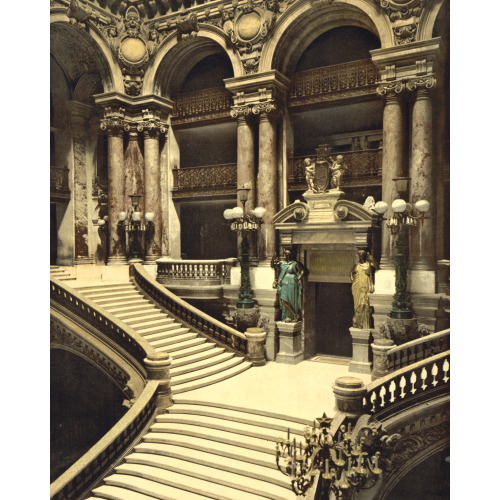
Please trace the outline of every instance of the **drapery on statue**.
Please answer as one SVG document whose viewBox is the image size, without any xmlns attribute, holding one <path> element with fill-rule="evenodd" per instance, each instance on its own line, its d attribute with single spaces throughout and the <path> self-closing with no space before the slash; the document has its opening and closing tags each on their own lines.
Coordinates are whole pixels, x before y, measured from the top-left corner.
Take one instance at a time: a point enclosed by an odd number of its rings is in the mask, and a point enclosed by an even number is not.
<svg viewBox="0 0 500 500">
<path fill-rule="evenodd" d="M 352 292 L 354 303 L 354 308 L 353 327 L 360 329 L 370 329 L 370 312 L 369 293 L 373 293 L 374 289 L 373 278 L 373 271 L 378 269 L 378 265 L 371 255 L 366 250 L 358 250 L 358 262 L 353 268 L 351 272 Z"/>
<path fill-rule="evenodd" d="M 271 265 L 275 270 L 275 279 L 272 287 L 277 289 L 282 316 L 280 321 L 287 322 L 298 322 L 301 318 L 301 279 L 304 273 L 304 269 L 300 263 L 291 259 L 291 252 L 288 250 L 284 250 L 285 260 L 280 262 L 275 253 L 271 261 Z"/>
</svg>

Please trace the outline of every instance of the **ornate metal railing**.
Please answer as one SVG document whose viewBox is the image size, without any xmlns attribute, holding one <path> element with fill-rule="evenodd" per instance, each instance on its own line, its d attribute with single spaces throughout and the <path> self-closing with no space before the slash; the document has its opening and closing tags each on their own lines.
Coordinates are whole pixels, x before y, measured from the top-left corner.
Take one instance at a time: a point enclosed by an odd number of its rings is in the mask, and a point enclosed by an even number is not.
<svg viewBox="0 0 500 500">
<path fill-rule="evenodd" d="M 94 486 L 101 476 L 113 466 L 119 457 L 131 447 L 140 436 L 155 414 L 155 394 L 160 381 L 147 381 L 145 388 L 134 404 L 120 420 L 87 452 L 58 478 L 50 485 L 50 500 L 66 500 L 79 499 Z"/>
<path fill-rule="evenodd" d="M 236 164 L 218 164 L 220 165 L 203 166 L 182 168 L 173 170 L 173 193 L 174 197 L 185 197 L 207 195 L 236 194 L 237 170 Z"/>
<path fill-rule="evenodd" d="M 229 282 L 230 278 L 230 270 L 238 260 L 235 258 L 228 259 L 210 260 L 174 260 L 176 259 L 162 261 L 161 259 L 157 260 L 157 281 L 164 284 L 179 282 L 208 282 L 211 284 L 224 284 Z"/>
<path fill-rule="evenodd" d="M 69 170 L 65 168 L 50 167 L 50 195 L 52 199 L 63 199 L 65 200 L 70 199 L 71 193 L 69 186 Z"/>
<path fill-rule="evenodd" d="M 95 328 L 101 336 L 101 340 L 108 344 L 112 342 L 119 346 L 130 355 L 130 360 L 143 375 L 146 376 L 146 371 L 143 360 L 154 353 L 154 348 L 138 334 L 119 319 L 111 318 L 105 310 L 97 305 L 92 303 L 90 299 L 84 297 L 76 291 L 71 289 L 58 280 L 51 278 L 50 285 L 50 299 L 65 308 L 65 309 Z"/>
<path fill-rule="evenodd" d="M 172 119 L 174 123 L 180 123 L 188 121 L 198 121 L 202 119 L 214 119 L 223 117 L 230 118 L 229 112 L 233 103 L 232 94 L 223 86 L 221 87 L 210 88 L 179 94 L 174 102 L 173 115 Z"/>
<path fill-rule="evenodd" d="M 361 91 L 375 92 L 375 88 L 380 80 L 380 76 L 376 67 L 370 59 L 365 59 L 337 65 L 327 66 L 299 72 L 292 75 L 292 80 L 288 96 L 290 106 L 302 104 L 305 102 L 318 102 L 343 97 L 354 96 Z M 339 96 L 335 94 L 342 94 Z"/>
<path fill-rule="evenodd" d="M 130 274 L 136 285 L 146 294 L 161 306 L 167 310 L 183 324 L 214 340 L 235 352 L 242 355 L 247 355 L 247 343 L 246 336 L 240 332 L 211 317 L 205 313 L 180 298 L 152 279 L 144 269 L 142 265 L 136 264 L 130 265 Z"/>
<path fill-rule="evenodd" d="M 346 171 L 342 178 L 342 187 L 350 187 L 366 185 L 376 185 L 381 184 L 382 174 L 382 149 L 372 149 L 370 150 L 363 150 L 342 152 L 344 166 L 346 167 Z M 309 156 L 301 156 L 288 158 L 289 170 L 288 183 L 291 188 L 302 189 L 307 189 L 305 178 L 305 165 L 304 160 L 308 157 L 314 159 L 313 155 Z M 334 152 L 333 156 L 337 156 Z"/>
<path fill-rule="evenodd" d="M 395 347 L 387 351 L 387 367 L 390 372 L 406 367 L 414 363 L 440 353 L 450 350 L 450 328 L 406 343 Z"/>
<path fill-rule="evenodd" d="M 402 410 L 407 407 L 431 396 L 437 397 L 442 394 L 449 392 L 450 352 L 446 351 L 396 371 L 368 385 L 366 394 L 363 400 L 363 412 L 374 415 L 378 419 L 387 417 Z"/>
</svg>

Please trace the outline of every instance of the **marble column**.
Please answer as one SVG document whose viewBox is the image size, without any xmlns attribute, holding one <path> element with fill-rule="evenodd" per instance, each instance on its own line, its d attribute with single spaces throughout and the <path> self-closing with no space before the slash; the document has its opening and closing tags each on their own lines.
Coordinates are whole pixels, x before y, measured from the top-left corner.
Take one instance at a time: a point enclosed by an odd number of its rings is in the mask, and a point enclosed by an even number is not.
<svg viewBox="0 0 500 500">
<path fill-rule="evenodd" d="M 385 103 L 383 114 L 383 148 L 382 171 L 382 199 L 390 205 L 394 199 L 399 198 L 393 178 L 405 175 L 405 153 L 406 131 L 402 98 L 401 94 L 404 89 L 403 83 L 381 85 L 377 90 L 378 94 L 384 97 Z M 393 243 L 390 230 L 383 222 L 382 229 L 382 249 L 380 269 L 394 269 L 393 256 Z"/>
<path fill-rule="evenodd" d="M 127 263 L 125 245 L 125 236 L 122 229 L 118 223 L 118 213 L 126 211 L 125 196 L 124 159 L 123 128 L 119 126 L 108 128 L 101 123 L 101 128 L 108 131 L 108 224 L 109 252 L 108 265 L 123 265 Z"/>
<path fill-rule="evenodd" d="M 73 182 L 74 218 L 74 229 L 75 247 L 74 245 L 75 264 L 88 264 L 93 262 L 89 257 L 89 247 L 88 242 L 89 238 L 88 225 L 88 202 L 89 192 L 87 182 L 86 147 L 88 123 L 88 106 L 73 101 L 71 109 L 72 132 L 73 144 L 73 165 L 74 169 Z"/>
<path fill-rule="evenodd" d="M 266 209 L 266 212 L 263 218 L 263 224 L 258 236 L 258 255 L 260 261 L 264 261 L 267 266 L 273 255 L 276 251 L 276 234 L 272 218 L 277 213 L 278 195 L 278 177 L 276 156 L 277 154 L 277 141 L 276 124 L 273 118 L 266 112 L 261 112 L 259 116 L 259 157 L 257 181 L 257 205 Z"/>
<path fill-rule="evenodd" d="M 146 252 L 145 263 L 149 264 L 153 264 L 161 255 L 162 219 L 161 203 L 160 180 L 160 131 L 156 129 L 144 131 L 144 159 L 145 165 L 144 188 L 145 199 L 144 208 L 145 213 L 150 212 L 154 214 L 154 225 L 152 229 L 148 230 L 146 241 Z"/>
<path fill-rule="evenodd" d="M 422 221 L 413 231 L 411 236 L 410 259 L 410 269 L 418 271 L 433 271 L 435 267 L 435 233 L 434 229 L 435 219 L 431 217 L 435 209 L 434 191 L 432 109 L 430 91 L 435 85 L 435 78 L 428 77 L 411 81 L 407 83 L 408 90 L 415 91 L 415 99 L 412 111 L 411 156 L 410 161 L 410 203 L 414 204 L 421 199 L 426 199 L 432 204 L 428 214 L 429 218 Z"/>
</svg>

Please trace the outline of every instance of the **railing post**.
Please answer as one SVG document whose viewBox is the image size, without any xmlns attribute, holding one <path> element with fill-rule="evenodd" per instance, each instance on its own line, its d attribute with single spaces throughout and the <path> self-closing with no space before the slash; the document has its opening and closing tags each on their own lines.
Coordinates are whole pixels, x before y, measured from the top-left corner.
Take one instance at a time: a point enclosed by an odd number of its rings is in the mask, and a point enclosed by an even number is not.
<svg viewBox="0 0 500 500">
<path fill-rule="evenodd" d="M 363 399 L 367 391 L 366 387 L 361 379 L 353 377 L 338 377 L 332 386 L 335 397 L 335 408 L 339 411 L 345 413 L 347 417 L 356 418 L 364 413 L 363 408 Z"/>
<path fill-rule="evenodd" d="M 389 339 L 377 339 L 371 344 L 373 355 L 373 368 L 371 378 L 373 380 L 383 377 L 389 373 L 388 361 L 388 357 L 387 355 L 388 351 L 394 347 L 394 341 Z"/>
<path fill-rule="evenodd" d="M 171 359 L 169 353 L 156 352 L 149 355 L 144 361 L 146 367 L 148 380 L 158 380 L 159 384 L 155 402 L 157 409 L 161 412 L 169 407 L 173 405 L 170 383 L 170 373 Z"/>
<path fill-rule="evenodd" d="M 253 328 L 248 328 L 245 332 L 247 343 L 247 355 L 246 357 L 247 361 L 251 362 L 253 366 L 263 366 L 266 364 L 265 351 L 265 344 L 267 333 L 264 329 L 255 327 Z"/>
</svg>

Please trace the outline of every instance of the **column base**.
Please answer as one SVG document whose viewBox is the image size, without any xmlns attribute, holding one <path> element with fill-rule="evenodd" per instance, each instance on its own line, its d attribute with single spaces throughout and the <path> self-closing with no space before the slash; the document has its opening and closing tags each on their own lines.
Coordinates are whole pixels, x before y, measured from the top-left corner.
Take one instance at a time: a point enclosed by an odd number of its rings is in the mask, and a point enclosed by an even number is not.
<svg viewBox="0 0 500 500">
<path fill-rule="evenodd" d="M 296 364 L 304 360 L 304 353 L 302 347 L 301 336 L 302 326 L 302 322 L 287 322 L 277 321 L 276 323 L 279 333 L 279 351 L 276 357 L 276 363 L 292 364 Z"/>
<path fill-rule="evenodd" d="M 95 264 L 95 259 L 91 257 L 77 256 L 74 262 L 75 265 L 82 265 Z"/>
<path fill-rule="evenodd" d="M 109 266 L 119 265 L 121 266 L 126 265 L 128 264 L 127 260 L 125 256 L 111 256 L 113 257 L 109 257 L 107 264 Z"/>
<path fill-rule="evenodd" d="M 144 264 L 148 265 L 155 264 L 160 257 L 157 255 L 147 255 L 144 261 Z"/>
</svg>

